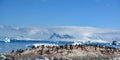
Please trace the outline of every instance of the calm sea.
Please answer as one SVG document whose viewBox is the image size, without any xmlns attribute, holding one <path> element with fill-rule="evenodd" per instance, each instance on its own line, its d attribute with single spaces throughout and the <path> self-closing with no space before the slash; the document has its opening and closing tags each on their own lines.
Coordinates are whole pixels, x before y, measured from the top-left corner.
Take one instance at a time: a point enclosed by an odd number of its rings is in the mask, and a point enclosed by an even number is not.
<svg viewBox="0 0 120 60">
<path fill-rule="evenodd" d="M 7 42 L 7 43 L 3 41 L 0 41 L 0 53 L 4 53 L 11 52 L 13 50 L 17 51 L 15 50 L 20 49 L 28 49 L 29 48 L 28 45 L 37 44 L 48 44 L 61 45 L 69 44 L 73 44 L 75 42 L 71 42 L 59 41 L 51 41 L 43 40 L 37 41 L 33 41 L 19 40 L 11 40 L 11 42 Z"/>
<path fill-rule="evenodd" d="M 11 42 L 7 42 L 7 43 L 3 41 L 0 41 L 0 53 L 7 53 L 12 51 L 12 50 L 16 51 L 18 49 L 29 49 L 29 47 L 27 46 L 34 44 L 45 44 L 43 45 L 47 44 L 45 45 L 51 44 L 52 46 L 52 44 L 56 45 L 60 45 L 71 44 L 75 44 L 76 42 L 60 41 L 56 41 L 46 40 L 42 40 L 38 41 L 34 40 L 30 41 L 31 40 L 26 41 L 28 40 L 11 40 Z M 118 45 L 112 45 L 109 43 L 88 43 L 86 44 L 90 44 L 102 46 L 106 46 L 113 47 L 120 48 L 120 44 Z M 82 43 L 85 44 L 87 43 Z M 80 43 L 81 43 L 81 42 L 80 41 Z"/>
</svg>

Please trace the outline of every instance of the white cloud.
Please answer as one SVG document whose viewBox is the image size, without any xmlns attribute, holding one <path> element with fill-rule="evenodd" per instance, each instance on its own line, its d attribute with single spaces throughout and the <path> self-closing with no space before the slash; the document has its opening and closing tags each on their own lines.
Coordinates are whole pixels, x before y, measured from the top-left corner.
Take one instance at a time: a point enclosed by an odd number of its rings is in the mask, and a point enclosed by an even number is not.
<svg viewBox="0 0 120 60">
<path fill-rule="evenodd" d="M 29 33 L 30 34 L 32 35 L 35 34 L 39 33 L 41 31 L 38 29 L 32 29 L 34 30 L 30 30 Z"/>
<path fill-rule="evenodd" d="M 49 39 L 52 34 L 55 33 L 56 33 L 60 35 L 64 35 L 66 34 L 74 37 L 76 38 L 72 40 L 98 40 L 96 39 L 101 40 L 106 40 L 104 41 L 109 40 L 110 40 L 110 41 L 114 39 L 115 40 L 119 40 L 120 42 L 120 36 L 119 38 L 120 34 L 120 30 L 118 30 L 104 29 L 91 27 L 87 27 L 71 26 L 63 26 L 47 27 L 42 28 L 44 27 L 20 27 L 8 26 L 4 26 L 4 29 L 1 28 L 0 31 L 1 35 L 0 33 L 0 37 L 8 36 L 9 37 L 13 39 L 19 39 L 17 40 L 22 39 L 23 41 L 23 39 L 27 40 L 26 39 L 30 40 L 34 39 L 32 40 L 39 40 L 43 39 L 44 40 Z M 0 27 L 3 27 L 1 24 Z"/>
</svg>

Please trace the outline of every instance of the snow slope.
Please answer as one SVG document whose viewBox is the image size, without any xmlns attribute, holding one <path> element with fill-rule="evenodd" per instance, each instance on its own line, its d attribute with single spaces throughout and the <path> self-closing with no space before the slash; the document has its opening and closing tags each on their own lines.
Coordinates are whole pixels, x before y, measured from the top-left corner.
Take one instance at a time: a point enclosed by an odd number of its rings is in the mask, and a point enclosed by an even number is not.
<svg viewBox="0 0 120 60">
<path fill-rule="evenodd" d="M 9 39 L 22 40 L 46 40 L 59 41 L 57 40 L 62 41 L 81 41 L 85 42 L 83 41 L 99 42 L 112 42 L 114 40 L 120 41 L 120 30 L 118 30 L 104 29 L 92 27 L 88 27 L 72 26 L 59 26 L 43 27 L 24 27 L 8 26 L 0 25 L 0 40 L 2 40 L 2 38 L 7 37 L 11 38 Z"/>
</svg>

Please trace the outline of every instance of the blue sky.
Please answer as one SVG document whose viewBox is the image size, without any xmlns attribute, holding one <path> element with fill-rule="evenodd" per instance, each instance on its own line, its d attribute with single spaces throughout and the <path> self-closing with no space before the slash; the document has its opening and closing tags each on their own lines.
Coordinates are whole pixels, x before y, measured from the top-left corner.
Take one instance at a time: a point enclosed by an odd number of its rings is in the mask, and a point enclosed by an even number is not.
<svg viewBox="0 0 120 60">
<path fill-rule="evenodd" d="M 120 0 L 0 0 L 0 24 L 3 25 L 7 25 L 24 26 L 88 26 L 104 28 L 116 29 L 120 29 Z"/>
</svg>

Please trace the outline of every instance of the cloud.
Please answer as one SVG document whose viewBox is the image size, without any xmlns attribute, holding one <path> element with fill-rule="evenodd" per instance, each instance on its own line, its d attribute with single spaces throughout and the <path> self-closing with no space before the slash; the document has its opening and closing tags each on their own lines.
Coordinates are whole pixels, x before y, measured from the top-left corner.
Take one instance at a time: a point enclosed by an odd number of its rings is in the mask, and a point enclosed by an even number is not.
<svg viewBox="0 0 120 60">
<path fill-rule="evenodd" d="M 33 29 L 29 31 L 29 35 L 30 33 L 31 35 L 39 33 L 41 31 L 38 29 Z"/>
<path fill-rule="evenodd" d="M 0 25 L 0 38 L 7 36 L 13 39 L 24 40 L 28 40 L 26 39 L 30 40 L 34 39 L 32 40 L 42 40 L 40 39 L 45 40 L 49 40 L 50 36 L 54 33 L 61 35 L 67 35 L 65 34 L 75 37 L 73 40 L 73 41 L 76 40 L 101 40 L 99 41 L 103 40 L 107 41 L 118 40 L 120 41 L 120 36 L 119 38 L 120 34 L 120 30 L 103 29 L 102 28 L 88 27 L 72 26 L 60 26 L 44 27 L 22 27 L 6 26 Z M 71 40 L 70 38 L 69 40 Z"/>
</svg>

